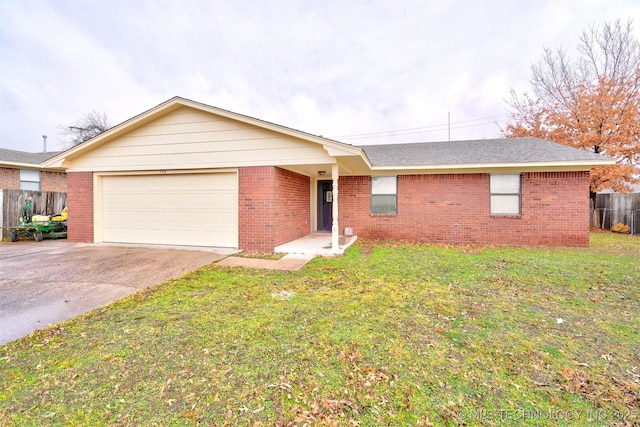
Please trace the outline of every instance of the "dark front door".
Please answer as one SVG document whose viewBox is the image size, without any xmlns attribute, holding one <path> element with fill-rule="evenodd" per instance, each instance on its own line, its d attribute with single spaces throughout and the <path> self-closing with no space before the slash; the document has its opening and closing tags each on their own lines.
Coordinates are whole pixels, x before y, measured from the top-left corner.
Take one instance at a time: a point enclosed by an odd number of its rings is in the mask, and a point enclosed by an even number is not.
<svg viewBox="0 0 640 427">
<path fill-rule="evenodd" d="M 318 181 L 318 200 L 317 231 L 332 231 L 332 204 L 333 200 L 332 187 L 332 181 Z"/>
</svg>

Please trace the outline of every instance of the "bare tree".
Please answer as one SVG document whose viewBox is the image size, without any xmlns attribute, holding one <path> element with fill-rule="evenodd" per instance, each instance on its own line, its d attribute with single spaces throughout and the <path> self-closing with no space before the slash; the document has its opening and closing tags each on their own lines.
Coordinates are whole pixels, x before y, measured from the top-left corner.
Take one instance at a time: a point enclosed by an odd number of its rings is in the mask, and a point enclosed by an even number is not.
<svg viewBox="0 0 640 427">
<path fill-rule="evenodd" d="M 64 126 L 60 126 L 61 131 L 60 133 L 66 140 L 66 146 L 71 147 L 77 145 L 90 139 L 98 135 L 112 127 L 107 117 L 106 113 L 100 113 L 94 110 L 90 111 L 92 112 L 87 113 L 80 119 L 70 125 Z"/>
<path fill-rule="evenodd" d="M 616 165 L 594 168 L 591 175 L 591 195 L 604 188 L 612 188 L 616 191 L 625 192 L 631 190 L 629 184 L 637 182 L 640 174 L 640 43 L 633 36 L 632 19 L 625 24 L 618 20 L 614 23 L 605 23 L 600 26 L 592 26 L 581 35 L 577 49 L 579 56 L 574 62 L 561 50 L 553 51 L 545 48 L 542 60 L 532 66 L 532 93 L 519 96 L 513 91 L 509 105 L 511 109 L 511 121 L 502 133 L 508 137 L 535 136 L 597 153 L 602 153 L 617 159 Z"/>
</svg>

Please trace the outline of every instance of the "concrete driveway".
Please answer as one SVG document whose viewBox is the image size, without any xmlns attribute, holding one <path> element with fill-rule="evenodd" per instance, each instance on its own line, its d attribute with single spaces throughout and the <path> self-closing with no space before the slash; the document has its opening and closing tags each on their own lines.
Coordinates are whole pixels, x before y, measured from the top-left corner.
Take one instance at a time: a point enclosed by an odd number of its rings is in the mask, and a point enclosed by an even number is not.
<svg viewBox="0 0 640 427">
<path fill-rule="evenodd" d="M 70 243 L 65 240 L 46 240 L 41 242 L 21 241 L 13 243 L 0 243 L 0 345 L 25 336 L 38 329 L 42 329 L 51 324 L 66 320 L 148 287 L 181 275 L 226 257 L 233 251 L 222 249 L 218 250 L 207 248 L 197 249 L 118 246 L 119 245 Z"/>
</svg>

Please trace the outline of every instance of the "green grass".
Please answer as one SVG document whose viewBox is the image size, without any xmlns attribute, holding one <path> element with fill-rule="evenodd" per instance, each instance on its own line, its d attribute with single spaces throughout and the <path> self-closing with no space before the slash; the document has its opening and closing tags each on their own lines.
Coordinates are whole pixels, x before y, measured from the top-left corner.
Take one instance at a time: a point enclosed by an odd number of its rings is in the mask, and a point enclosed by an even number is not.
<svg viewBox="0 0 640 427">
<path fill-rule="evenodd" d="M 316 258 L 299 273 L 218 267 L 214 264 L 0 348 L 0 426 L 263 425 L 532 425 L 639 425 L 640 419 L 640 237 L 594 232 L 590 248 L 503 248 L 460 246 L 437 246 L 361 241 L 340 258 Z"/>
</svg>

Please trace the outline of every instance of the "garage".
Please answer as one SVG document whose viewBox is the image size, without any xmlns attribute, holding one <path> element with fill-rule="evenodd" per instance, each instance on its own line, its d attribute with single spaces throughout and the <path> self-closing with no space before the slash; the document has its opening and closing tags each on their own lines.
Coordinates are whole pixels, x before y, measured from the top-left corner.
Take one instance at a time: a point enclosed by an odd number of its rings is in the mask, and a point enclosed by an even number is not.
<svg viewBox="0 0 640 427">
<path fill-rule="evenodd" d="M 238 247 L 238 180 L 236 171 L 215 173 L 150 174 L 132 175 L 106 175 L 101 177 L 101 210 L 102 214 L 101 229 L 103 242 L 199 246 Z"/>
<path fill-rule="evenodd" d="M 219 247 L 255 252 L 269 252 L 282 243 L 307 235 L 315 225 L 312 198 L 315 193 L 314 182 L 319 175 L 336 180 L 343 167 L 338 165 L 338 157 L 350 159 L 345 171 L 368 170 L 361 149 L 288 128 L 179 97 L 175 97 L 51 158 L 42 167 L 67 171 L 68 205 L 68 240 L 74 242 Z"/>
</svg>

